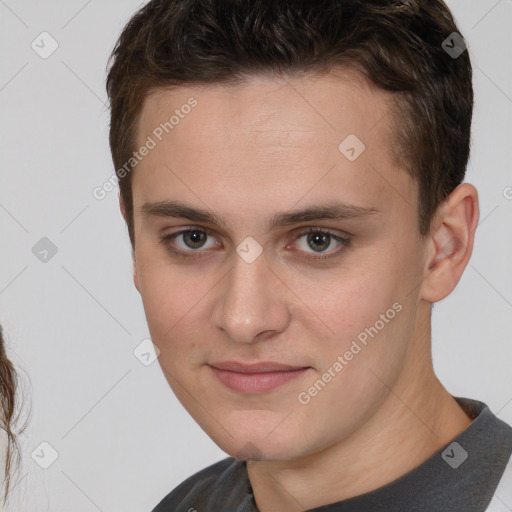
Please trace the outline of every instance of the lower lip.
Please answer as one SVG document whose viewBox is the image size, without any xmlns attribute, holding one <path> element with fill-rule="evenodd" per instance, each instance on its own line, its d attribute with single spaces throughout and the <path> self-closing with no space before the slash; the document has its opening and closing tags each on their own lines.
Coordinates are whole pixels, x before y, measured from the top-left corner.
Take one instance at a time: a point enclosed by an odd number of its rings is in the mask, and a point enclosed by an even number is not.
<svg viewBox="0 0 512 512">
<path fill-rule="evenodd" d="M 304 368 L 296 370 L 253 373 L 245 373 L 223 370 L 210 366 L 210 367 L 221 383 L 233 390 L 248 393 L 259 393 L 272 390 L 305 374 L 310 368 Z"/>
</svg>

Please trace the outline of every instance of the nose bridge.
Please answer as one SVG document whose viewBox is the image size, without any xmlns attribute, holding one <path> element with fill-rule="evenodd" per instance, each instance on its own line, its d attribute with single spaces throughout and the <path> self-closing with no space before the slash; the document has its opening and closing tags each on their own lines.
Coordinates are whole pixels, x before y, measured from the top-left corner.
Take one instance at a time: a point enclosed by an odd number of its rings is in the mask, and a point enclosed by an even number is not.
<svg viewBox="0 0 512 512">
<path fill-rule="evenodd" d="M 281 295 L 277 292 L 276 278 L 268 267 L 264 252 L 252 261 L 244 256 L 243 251 L 241 257 L 238 252 L 234 254 L 232 269 L 226 277 L 222 291 L 222 295 L 217 303 L 215 317 L 217 327 L 222 328 L 234 341 L 245 342 L 252 342 L 258 334 L 268 330 L 275 331 L 282 329 L 286 321 L 286 306 L 280 300 Z M 240 251 L 248 247 L 241 243 L 238 249 Z"/>
</svg>

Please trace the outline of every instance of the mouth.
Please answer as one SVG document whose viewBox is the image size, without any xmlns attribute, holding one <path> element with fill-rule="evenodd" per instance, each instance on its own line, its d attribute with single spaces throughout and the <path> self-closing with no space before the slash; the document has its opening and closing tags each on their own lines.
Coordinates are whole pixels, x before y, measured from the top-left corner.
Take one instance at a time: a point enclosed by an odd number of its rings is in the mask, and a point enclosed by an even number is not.
<svg viewBox="0 0 512 512">
<path fill-rule="evenodd" d="M 208 365 L 218 380 L 225 386 L 232 390 L 245 393 L 261 393 L 270 391 L 287 383 L 307 373 L 312 367 L 286 365 L 281 363 L 273 362 L 262 362 L 250 364 L 246 364 L 234 361 L 224 361 L 222 362 L 208 364 Z"/>
</svg>

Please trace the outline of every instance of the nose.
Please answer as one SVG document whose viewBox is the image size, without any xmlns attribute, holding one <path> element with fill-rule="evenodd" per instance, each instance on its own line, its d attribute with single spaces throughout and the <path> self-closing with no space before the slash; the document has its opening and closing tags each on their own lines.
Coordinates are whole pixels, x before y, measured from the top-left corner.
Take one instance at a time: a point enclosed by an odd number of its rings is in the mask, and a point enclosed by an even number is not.
<svg viewBox="0 0 512 512">
<path fill-rule="evenodd" d="M 250 263 L 246 261 L 235 252 L 233 256 L 233 265 L 232 269 L 216 288 L 219 294 L 213 314 L 216 327 L 224 331 L 233 341 L 245 343 L 249 343 L 261 340 L 265 333 L 267 337 L 285 330 L 290 320 L 289 308 L 287 302 L 290 292 L 273 270 L 269 268 L 264 251 L 256 260 Z"/>
</svg>

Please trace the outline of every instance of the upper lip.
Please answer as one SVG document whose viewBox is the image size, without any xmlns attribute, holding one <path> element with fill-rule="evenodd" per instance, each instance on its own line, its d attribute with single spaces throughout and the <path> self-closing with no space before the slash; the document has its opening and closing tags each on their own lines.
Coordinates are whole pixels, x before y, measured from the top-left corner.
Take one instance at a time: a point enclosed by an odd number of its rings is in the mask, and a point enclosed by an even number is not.
<svg viewBox="0 0 512 512">
<path fill-rule="evenodd" d="M 307 368 L 306 366 L 302 366 L 288 365 L 271 361 L 264 361 L 256 363 L 243 363 L 235 361 L 220 361 L 222 362 L 209 363 L 209 365 L 218 369 L 246 373 L 266 372 L 279 371 L 289 371 Z"/>
</svg>

